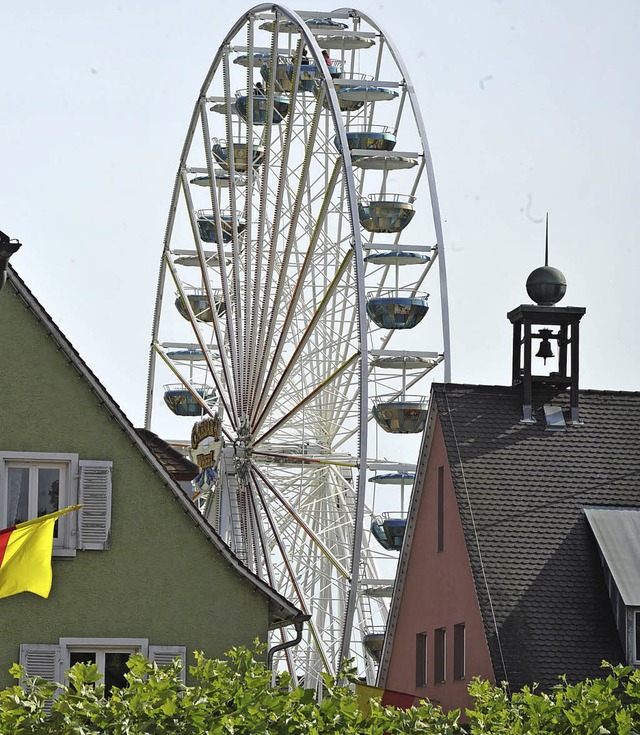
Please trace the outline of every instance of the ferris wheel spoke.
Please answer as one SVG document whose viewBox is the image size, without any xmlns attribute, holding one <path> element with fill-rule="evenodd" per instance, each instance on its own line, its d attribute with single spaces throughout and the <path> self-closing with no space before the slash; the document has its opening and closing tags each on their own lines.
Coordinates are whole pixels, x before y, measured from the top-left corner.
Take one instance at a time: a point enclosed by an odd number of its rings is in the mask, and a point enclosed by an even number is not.
<svg viewBox="0 0 640 735">
<path fill-rule="evenodd" d="M 328 214 L 330 199 L 338 179 L 340 171 L 338 162 L 336 162 L 326 191 L 326 195 L 319 212 L 317 222 L 309 242 L 309 247 L 299 271 L 295 286 L 289 300 L 289 305 L 281 329 L 279 338 L 272 355 L 270 355 L 271 367 L 265 380 L 264 373 L 267 362 L 263 357 L 257 376 L 256 385 L 262 385 L 263 389 L 261 394 L 255 402 L 255 407 L 254 417 L 260 409 L 264 397 L 270 389 L 273 378 L 274 371 L 278 364 L 284 348 L 289 337 L 289 331 L 295 315 L 303 290 L 306 281 L 309 275 L 318 242 Z M 341 268 L 338 273 L 343 273 Z"/>
<path fill-rule="evenodd" d="M 338 467 L 353 468 L 357 467 L 357 463 L 353 459 L 349 460 L 334 458 L 330 456 L 325 458 L 311 457 L 303 455 L 286 454 L 281 452 L 261 450 L 253 449 L 254 456 L 271 458 L 281 460 L 285 460 L 289 463 L 302 465 L 309 464 L 326 466 L 331 467 Z"/>
<path fill-rule="evenodd" d="M 293 567 L 281 538 L 280 533 L 268 505 L 265 501 L 262 490 L 258 482 L 254 479 L 254 486 L 257 495 L 260 500 L 263 511 L 271 528 L 275 542 L 278 548 L 287 571 L 289 581 L 297 597 L 302 610 L 305 614 L 309 614 L 307 602 L 299 583 Z M 330 669 L 321 638 L 312 619 L 308 623 L 316 649 L 322 659 L 323 663 L 327 670 Z"/>
<path fill-rule="evenodd" d="M 317 535 L 294 508 L 286 499 L 283 495 L 260 469 L 254 463 L 253 470 L 272 494 L 287 511 L 305 533 L 328 559 L 341 576 L 347 579 L 349 578 L 349 573 L 324 544 Z"/>
<path fill-rule="evenodd" d="M 273 386 L 274 377 L 280 361 L 279 359 L 289 334 L 288 329 L 291 322 L 287 323 L 287 332 L 283 332 L 275 351 L 274 357 L 271 361 L 271 366 L 264 382 L 264 388 L 258 406 L 266 400 L 259 416 L 255 423 L 257 433 L 262 426 L 279 395 L 304 351 L 308 341 L 313 335 L 318 324 L 330 303 L 353 257 L 353 251 L 349 250 L 342 261 L 315 312 L 309 320 L 305 331 L 299 338 L 290 360 L 283 370 L 277 385 Z"/>
<path fill-rule="evenodd" d="M 155 341 L 151 347 L 161 358 L 174 375 L 191 394 L 194 400 L 203 408 L 204 412 L 210 415 L 214 415 L 214 410 L 203 398 L 198 390 L 176 367 L 174 363 L 168 356 L 162 345 Z M 224 400 L 224 392 L 219 390 L 218 395 L 224 407 L 227 405 Z M 232 434 L 226 427 L 222 427 L 223 432 L 227 438 L 231 438 Z M 216 379 L 215 376 L 212 372 L 217 391 L 220 384 Z"/>
<path fill-rule="evenodd" d="M 273 118 L 268 116 L 263 140 L 265 151 L 259 190 L 259 202 L 256 213 L 257 223 L 257 233 L 254 244 L 250 226 L 247 232 L 247 258 L 245 294 L 247 300 L 246 313 L 247 357 L 246 361 L 247 371 L 247 383 L 245 389 L 249 405 L 252 397 L 255 371 L 258 322 L 257 317 L 263 290 L 263 269 L 265 233 L 268 227 L 267 216 L 271 174 L 270 160 L 271 156 L 271 147 L 270 142 L 274 133 Z M 274 65 L 277 58 L 277 35 L 273 35 L 271 41 L 271 60 L 267 96 L 267 109 L 271 109 L 274 105 L 275 80 Z M 254 92 L 250 65 L 247 65 L 247 91 L 249 96 L 248 109 L 253 109 Z M 253 220 L 252 200 L 247 197 L 246 207 L 248 224 Z M 250 39 L 249 58 L 253 52 L 253 25 L 249 24 L 248 31 Z M 250 165 L 248 169 L 249 177 L 249 191 L 252 190 L 254 167 Z M 248 116 L 248 121 L 251 125 L 248 134 L 252 138 L 253 116 Z M 287 131 L 292 121 L 287 119 Z M 254 253 L 250 252 L 249 248 L 255 248 Z"/>
<path fill-rule="evenodd" d="M 284 251 L 282 257 L 270 314 L 266 333 L 259 346 L 261 359 L 264 360 L 264 352 L 272 342 L 276 325 L 276 318 L 281 307 L 288 267 L 297 231 L 300 214 L 303 203 L 303 196 L 309 173 L 309 169 L 312 161 L 311 150 L 315 142 L 321 115 L 321 108 L 316 105 L 303 156 L 303 165 L 299 174 L 297 190 L 291 210 L 286 213 L 289 222 Z M 265 293 L 264 309 L 268 306 L 267 295 Z M 283 212 L 275 212 L 276 216 L 280 217 Z M 279 231 L 279 227 L 274 226 L 274 232 Z M 271 244 L 273 253 L 274 244 L 273 239 Z M 267 316 L 263 311 L 263 319 Z"/>
<path fill-rule="evenodd" d="M 277 590 L 276 578 L 267 537 L 257 505 L 256 500 L 256 495 L 253 478 L 250 478 L 250 483 L 254 492 L 250 494 L 250 499 L 253 516 L 255 519 L 262 556 L 261 562 L 264 561 L 264 575 L 273 588 Z M 297 674 L 291 652 L 286 649 L 284 651 L 287 668 L 296 686 L 298 682 Z M 284 631 L 280 628 L 280 637 L 282 642 L 285 642 Z"/>
<path fill-rule="evenodd" d="M 245 409 L 241 374 L 244 361 L 244 353 L 245 345 L 243 337 L 243 328 L 240 266 L 242 259 L 238 228 L 232 225 L 231 232 L 232 254 L 231 281 L 232 310 L 229 314 L 229 338 L 231 342 L 235 341 L 235 349 L 236 357 L 234 361 L 235 386 L 239 410 L 242 414 Z M 236 173 L 236 154 L 234 142 L 231 101 L 234 97 L 231 89 L 228 48 L 222 58 L 222 71 L 224 96 L 226 100 L 225 113 L 225 132 L 227 160 L 231 182 L 235 181 Z M 254 159 L 254 149 L 252 137 L 247 137 L 246 146 L 246 169 L 250 168 Z M 235 197 L 229 197 L 231 223 L 238 223 L 238 205 Z"/>
<path fill-rule="evenodd" d="M 265 432 L 255 440 L 255 446 L 259 446 L 264 441 L 278 431 L 290 421 L 311 401 L 322 391 L 324 390 L 346 370 L 355 362 L 360 359 L 360 354 L 356 353 L 341 365 L 323 381 L 315 387 L 294 406 L 288 411 L 289 412 L 274 424 Z"/>
</svg>

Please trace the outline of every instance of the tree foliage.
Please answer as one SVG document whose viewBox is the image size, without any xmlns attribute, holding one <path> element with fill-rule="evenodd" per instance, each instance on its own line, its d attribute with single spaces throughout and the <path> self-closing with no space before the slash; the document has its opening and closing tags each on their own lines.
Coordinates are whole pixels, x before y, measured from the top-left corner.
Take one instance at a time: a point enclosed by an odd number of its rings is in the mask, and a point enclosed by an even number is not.
<svg viewBox="0 0 640 735">
<path fill-rule="evenodd" d="M 571 685 L 563 680 L 550 694 L 527 688 L 510 695 L 507 690 L 476 679 L 469 686 L 475 704 L 462 719 L 458 711 L 446 713 L 427 702 L 407 710 L 384 707 L 373 701 L 369 713 L 362 713 L 348 680 L 353 684 L 353 672 L 342 672 L 340 682 L 327 676 L 320 702 L 312 689 L 292 688 L 288 674 L 281 674 L 275 687 L 271 687 L 271 673 L 258 658 L 263 649 L 234 648 L 221 660 L 209 660 L 199 653 L 191 670 L 192 684 L 181 683 L 179 661 L 162 668 L 138 655 L 130 657 L 126 688 L 113 688 L 107 698 L 95 664 L 77 664 L 68 672 L 66 684 L 51 684 L 38 677 L 29 678 L 17 664 L 11 672 L 24 683 L 0 691 L 0 735 L 152 735 L 460 735 L 548 735 L 640 735 L 640 673 L 627 667 L 609 667 L 604 677 Z"/>
</svg>

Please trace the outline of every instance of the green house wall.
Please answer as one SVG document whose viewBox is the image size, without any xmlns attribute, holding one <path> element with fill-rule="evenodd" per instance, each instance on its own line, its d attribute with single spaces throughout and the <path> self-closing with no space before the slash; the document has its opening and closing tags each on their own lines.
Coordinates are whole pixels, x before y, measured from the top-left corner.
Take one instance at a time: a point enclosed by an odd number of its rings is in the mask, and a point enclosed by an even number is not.
<svg viewBox="0 0 640 735">
<path fill-rule="evenodd" d="M 53 588 L 47 600 L 27 592 L 0 600 L 0 688 L 13 683 L 7 669 L 18 660 L 20 643 L 57 643 L 60 637 L 141 637 L 156 645 L 186 645 L 189 664 L 194 650 L 203 650 L 207 656 L 217 657 L 234 645 L 249 644 L 257 637 L 265 641 L 268 623 L 268 599 L 234 571 L 183 510 L 169 488 L 90 388 L 87 382 L 63 354 L 8 282 L 0 294 L 0 451 L 76 453 L 80 459 L 113 461 L 113 493 L 110 549 L 103 551 L 78 551 L 75 558 L 53 559 Z"/>
</svg>

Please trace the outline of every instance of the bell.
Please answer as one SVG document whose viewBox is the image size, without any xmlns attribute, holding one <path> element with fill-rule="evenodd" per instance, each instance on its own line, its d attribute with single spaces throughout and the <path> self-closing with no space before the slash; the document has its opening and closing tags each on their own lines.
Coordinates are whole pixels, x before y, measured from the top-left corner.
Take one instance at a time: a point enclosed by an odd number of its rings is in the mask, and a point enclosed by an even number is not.
<svg viewBox="0 0 640 735">
<path fill-rule="evenodd" d="M 543 358 L 545 366 L 547 358 L 553 358 L 554 356 L 549 338 L 552 334 L 551 330 L 542 329 L 538 332 L 541 339 L 540 347 L 538 351 L 535 356 Z"/>
</svg>

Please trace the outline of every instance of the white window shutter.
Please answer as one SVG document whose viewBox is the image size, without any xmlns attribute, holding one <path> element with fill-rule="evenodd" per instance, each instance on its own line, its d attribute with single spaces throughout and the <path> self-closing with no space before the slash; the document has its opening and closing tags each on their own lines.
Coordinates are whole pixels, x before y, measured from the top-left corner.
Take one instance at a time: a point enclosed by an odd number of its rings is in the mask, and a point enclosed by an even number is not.
<svg viewBox="0 0 640 735">
<path fill-rule="evenodd" d="M 112 484 L 112 461 L 99 461 L 79 460 L 79 502 L 83 507 L 79 510 L 78 521 L 78 548 L 86 550 L 100 550 L 108 548 L 110 541 Z"/>
<path fill-rule="evenodd" d="M 181 680 L 184 684 L 186 676 L 186 646 L 171 646 L 149 645 L 148 655 L 149 660 L 160 666 L 166 666 L 173 662 L 174 658 L 179 658 L 182 665 L 181 676 Z"/>
<path fill-rule="evenodd" d="M 51 682 L 55 682 L 59 681 L 60 675 L 60 665 L 61 661 L 60 646 L 53 644 L 20 644 L 20 665 L 24 667 L 28 676 L 39 676 Z"/>
</svg>

